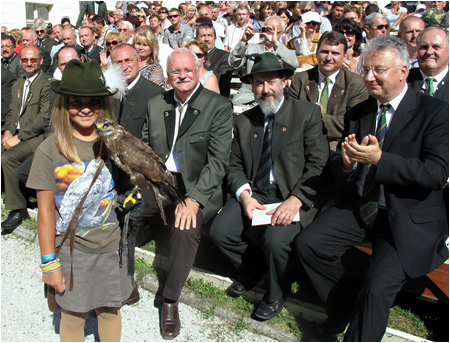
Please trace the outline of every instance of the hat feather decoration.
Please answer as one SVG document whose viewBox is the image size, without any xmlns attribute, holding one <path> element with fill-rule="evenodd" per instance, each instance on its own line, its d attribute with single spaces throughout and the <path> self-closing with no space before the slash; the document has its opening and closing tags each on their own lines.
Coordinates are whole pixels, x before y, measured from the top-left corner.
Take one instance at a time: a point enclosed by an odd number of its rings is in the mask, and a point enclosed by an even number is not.
<svg viewBox="0 0 450 343">
<path fill-rule="evenodd" d="M 113 98 L 121 99 L 125 96 L 127 87 L 127 83 L 123 76 L 122 69 L 121 65 L 110 63 L 107 68 L 103 73 L 105 80 L 106 86 L 112 90 L 118 90 L 116 94 L 114 94 Z"/>
</svg>

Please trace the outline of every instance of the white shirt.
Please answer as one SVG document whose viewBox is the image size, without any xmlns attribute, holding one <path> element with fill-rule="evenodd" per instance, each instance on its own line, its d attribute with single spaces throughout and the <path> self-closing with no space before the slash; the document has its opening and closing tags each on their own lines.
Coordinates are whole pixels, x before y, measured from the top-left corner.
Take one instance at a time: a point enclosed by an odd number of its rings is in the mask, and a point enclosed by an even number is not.
<svg viewBox="0 0 450 343">
<path fill-rule="evenodd" d="M 232 24 L 227 27 L 224 43 L 224 46 L 228 46 L 230 51 L 236 46 L 241 39 L 244 32 L 247 26 L 247 25 L 243 28 L 237 25 L 233 24 Z M 247 44 L 252 43 L 259 43 L 260 41 L 260 36 L 258 33 L 254 33 L 256 34 L 247 42 Z"/>
<path fill-rule="evenodd" d="M 337 71 L 330 76 L 326 76 L 319 71 L 319 76 L 318 83 L 319 91 L 318 102 L 320 101 L 321 95 L 326 84 L 325 79 L 328 78 L 330 79 L 330 82 L 328 86 L 328 98 L 331 93 L 333 88 L 336 81 L 336 77 L 340 70 L 340 69 Z"/>
<path fill-rule="evenodd" d="M 239 197 L 242 192 L 246 190 L 248 190 L 250 194 L 250 196 L 252 196 L 252 192 L 251 187 L 249 183 L 247 183 L 239 187 L 235 194 L 236 197 L 239 202 Z M 270 170 L 270 174 L 269 178 L 270 184 L 276 184 L 276 181 L 274 176 L 273 167 L 273 162 Z M 265 131 L 269 121 L 266 115 L 265 117 L 264 130 Z M 276 112 L 278 112 L 283 104 L 284 102 L 284 97 L 283 100 L 278 107 Z"/>
<path fill-rule="evenodd" d="M 20 117 L 22 114 L 23 109 L 27 99 L 30 87 L 33 82 L 37 77 L 39 74 L 39 72 L 29 78 L 27 77 L 26 76 L 25 81 L 23 87 L 23 92 L 22 97 L 23 95 L 21 107 L 19 114 Z M 20 118 L 17 124 L 17 130 L 20 130 Z"/>
<path fill-rule="evenodd" d="M 445 77 L 447 74 L 449 70 L 449 69 L 448 65 L 442 72 L 433 77 L 434 78 L 433 85 L 434 91 L 436 91 L 437 90 L 439 85 Z M 422 70 L 420 70 L 420 72 L 424 81 L 422 88 L 423 90 L 424 88 L 425 92 L 428 90 L 428 83 L 424 80 L 429 77 L 422 72 Z"/>
</svg>

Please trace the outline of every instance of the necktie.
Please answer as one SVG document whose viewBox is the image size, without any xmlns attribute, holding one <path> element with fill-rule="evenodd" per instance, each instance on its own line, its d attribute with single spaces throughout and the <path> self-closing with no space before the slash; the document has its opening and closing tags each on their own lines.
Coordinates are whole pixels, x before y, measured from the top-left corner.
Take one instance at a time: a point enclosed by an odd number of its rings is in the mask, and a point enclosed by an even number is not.
<svg viewBox="0 0 450 343">
<path fill-rule="evenodd" d="M 185 105 L 184 105 L 180 103 L 179 104 L 178 108 L 179 114 L 178 119 L 177 124 L 178 122 L 178 131 L 181 125 L 182 119 L 182 115 L 184 108 Z"/>
<path fill-rule="evenodd" d="M 267 188 L 270 184 L 270 172 L 272 165 L 272 157 L 271 150 L 272 138 L 273 116 L 268 116 L 268 123 L 266 127 L 263 143 L 263 147 L 255 179 L 255 184 L 259 190 Z"/>
<path fill-rule="evenodd" d="M 378 201 L 379 197 L 380 185 L 374 181 L 376 168 L 370 164 L 366 167 L 368 168 L 364 184 L 361 201 L 360 211 L 360 215 L 363 220 L 366 224 L 370 224 L 375 220 L 378 210 Z M 387 131 L 386 113 L 390 106 L 389 104 L 379 106 L 382 110 L 377 127 L 376 132 L 376 137 L 378 141 L 380 149 L 382 149 Z"/>
<path fill-rule="evenodd" d="M 332 81 L 328 78 L 326 78 L 324 79 L 325 85 L 322 91 L 319 102 L 322 105 L 323 109 L 323 113 L 326 113 L 327 109 L 328 102 L 329 98 L 329 83 Z"/>
<path fill-rule="evenodd" d="M 120 103 L 119 117 L 118 121 L 120 125 L 122 115 L 123 113 L 124 103 L 127 97 L 129 90 L 130 89 L 126 88 L 124 93 L 122 99 Z"/>
<path fill-rule="evenodd" d="M 8 63 L 7 59 L 3 58 L 2 59 L 2 64 L 6 69 L 8 67 Z"/>
<path fill-rule="evenodd" d="M 428 85 L 428 86 L 426 94 L 430 96 L 433 96 L 434 94 L 434 85 L 433 87 L 434 78 L 430 77 L 428 77 L 427 79 L 426 77 L 426 81 Z"/>
</svg>

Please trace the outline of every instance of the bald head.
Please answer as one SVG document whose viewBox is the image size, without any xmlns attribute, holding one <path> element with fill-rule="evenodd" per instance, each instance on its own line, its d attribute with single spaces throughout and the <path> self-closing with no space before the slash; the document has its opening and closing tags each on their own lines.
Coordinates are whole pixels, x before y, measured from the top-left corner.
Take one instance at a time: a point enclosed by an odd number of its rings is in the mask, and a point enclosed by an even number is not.
<svg viewBox="0 0 450 343">
<path fill-rule="evenodd" d="M 409 50 L 417 50 L 417 43 L 416 41 L 419 34 L 421 32 L 425 29 L 425 23 L 420 17 L 411 16 L 404 19 L 400 24 L 399 29 L 398 36 L 407 46 Z"/>
<path fill-rule="evenodd" d="M 24 47 L 31 46 L 36 46 L 37 44 L 37 39 L 38 39 L 37 35 L 34 31 L 30 30 L 27 30 L 23 32 L 22 41 Z"/>
<path fill-rule="evenodd" d="M 68 29 L 64 29 L 62 33 L 62 40 L 65 46 L 75 46 L 76 44 L 76 33 L 73 29 L 69 28 Z"/>
</svg>

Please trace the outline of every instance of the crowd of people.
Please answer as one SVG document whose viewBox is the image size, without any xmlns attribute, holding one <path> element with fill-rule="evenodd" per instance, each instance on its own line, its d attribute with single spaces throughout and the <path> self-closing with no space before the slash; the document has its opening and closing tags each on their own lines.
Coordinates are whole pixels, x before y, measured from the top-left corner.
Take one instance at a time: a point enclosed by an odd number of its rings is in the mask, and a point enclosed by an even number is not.
<svg viewBox="0 0 450 343">
<path fill-rule="evenodd" d="M 95 308 L 101 341 L 120 341 L 121 307 L 140 299 L 134 279 L 134 246 L 147 240 L 150 232 L 169 231 L 170 243 L 167 277 L 162 288 L 163 303 L 160 329 L 163 339 L 174 339 L 182 329 L 177 304 L 195 257 L 201 238 L 201 227 L 208 227 L 210 238 L 236 269 L 236 276 L 227 293 L 237 298 L 253 288 L 262 277 L 267 277 L 267 289 L 253 316 L 265 321 L 281 313 L 289 288 L 286 281 L 295 259 L 301 263 L 325 308 L 327 320 L 317 325 L 315 340 L 332 340 L 346 329 L 346 341 L 380 341 L 386 329 L 390 308 L 406 280 L 428 274 L 448 259 L 449 95 L 448 1 L 425 1 L 406 8 L 397 0 L 380 9 L 376 1 L 255 1 L 185 2 L 169 9 L 164 2 L 118 1 L 114 10 L 101 1 L 81 1 L 75 25 L 65 15 L 58 24 L 36 18 L 32 27 L 1 29 L 2 78 L 1 163 L 5 208 L 11 212 L 1 224 L 3 235 L 11 232 L 29 217 L 27 203 L 30 191 L 35 191 L 38 204 L 38 231 L 44 284 L 55 289 L 56 302 L 61 308 L 61 341 L 83 341 L 86 314 Z M 353 245 L 370 240 L 373 252 L 361 280 L 353 278 L 342 258 Z M 153 186 L 148 189 L 133 187 L 151 160 L 170 174 L 171 186 L 159 184 L 157 172 L 151 173 Z M 139 142 L 131 151 L 122 144 L 128 138 L 118 131 L 108 143 L 103 137 L 109 121 L 121 125 Z M 236 94 L 231 89 L 232 77 L 242 82 Z M 140 168 L 117 164 L 125 158 Z"/>
</svg>

